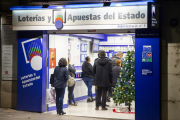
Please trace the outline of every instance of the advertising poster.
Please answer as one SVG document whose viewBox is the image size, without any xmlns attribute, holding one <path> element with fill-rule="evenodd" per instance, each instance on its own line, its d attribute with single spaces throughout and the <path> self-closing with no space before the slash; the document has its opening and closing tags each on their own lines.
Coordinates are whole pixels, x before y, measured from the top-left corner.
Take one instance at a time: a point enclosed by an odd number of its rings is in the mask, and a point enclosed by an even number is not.
<svg viewBox="0 0 180 120">
<path fill-rule="evenodd" d="M 42 39 L 40 38 L 29 38 L 31 39 L 25 38 L 27 39 L 18 39 L 18 72 L 17 91 L 17 110 L 30 111 L 38 111 L 38 112 L 42 111 L 41 106 L 42 108 L 41 102 L 42 104 Z"/>
<path fill-rule="evenodd" d="M 12 53 L 13 47 L 13 45 L 3 45 L 2 48 L 2 80 L 13 80 L 13 60 L 12 62 L 13 58 L 12 59 L 13 56 L 13 51 Z M 15 77 L 16 79 L 16 76 Z"/>
<path fill-rule="evenodd" d="M 49 68 L 51 69 L 56 67 L 56 48 L 49 48 Z"/>
</svg>

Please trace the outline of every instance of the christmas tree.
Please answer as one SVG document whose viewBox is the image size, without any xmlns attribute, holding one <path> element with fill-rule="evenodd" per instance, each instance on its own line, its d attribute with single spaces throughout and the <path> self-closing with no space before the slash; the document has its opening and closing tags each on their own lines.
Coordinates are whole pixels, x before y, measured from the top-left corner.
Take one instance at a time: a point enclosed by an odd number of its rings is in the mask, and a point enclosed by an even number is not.
<svg viewBox="0 0 180 120">
<path fill-rule="evenodd" d="M 130 108 L 131 103 L 135 100 L 135 63 L 134 52 L 132 52 L 128 51 L 124 61 L 122 65 L 124 67 L 121 67 L 120 74 L 120 78 L 118 78 L 117 83 L 114 89 L 113 96 L 114 103 L 119 103 L 119 105 L 122 103 L 128 102 L 129 106 L 129 111 L 131 111 Z"/>
</svg>

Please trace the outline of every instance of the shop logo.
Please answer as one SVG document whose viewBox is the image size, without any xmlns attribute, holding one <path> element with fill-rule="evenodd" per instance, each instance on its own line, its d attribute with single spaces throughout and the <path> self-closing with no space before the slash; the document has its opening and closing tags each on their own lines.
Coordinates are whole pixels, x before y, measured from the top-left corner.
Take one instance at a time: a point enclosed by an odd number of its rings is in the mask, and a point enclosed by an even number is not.
<svg viewBox="0 0 180 120">
<path fill-rule="evenodd" d="M 33 69 L 37 71 L 42 69 L 42 49 L 41 49 L 42 47 L 41 38 L 34 38 L 36 39 L 32 39 L 21 42 L 23 50 L 26 63 L 27 65 L 29 62 L 32 68 Z"/>
<path fill-rule="evenodd" d="M 57 12 L 55 16 L 55 25 L 57 29 L 61 29 L 63 26 L 63 13 L 61 12 Z"/>
</svg>

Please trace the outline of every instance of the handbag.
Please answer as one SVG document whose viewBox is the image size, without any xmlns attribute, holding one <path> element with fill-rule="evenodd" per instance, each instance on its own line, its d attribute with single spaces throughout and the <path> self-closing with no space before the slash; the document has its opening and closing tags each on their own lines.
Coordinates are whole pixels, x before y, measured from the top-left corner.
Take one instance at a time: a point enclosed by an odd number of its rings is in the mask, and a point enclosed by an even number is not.
<svg viewBox="0 0 180 120">
<path fill-rule="evenodd" d="M 54 74 L 51 74 L 50 79 L 50 83 L 51 85 L 54 84 Z"/>
<path fill-rule="evenodd" d="M 69 74 L 68 85 L 69 87 L 73 86 L 75 84 L 75 80 L 73 76 L 72 78 Z"/>
<path fill-rule="evenodd" d="M 55 88 L 51 88 L 50 92 L 51 94 L 51 104 L 57 103 L 56 102 L 56 95 Z"/>
</svg>

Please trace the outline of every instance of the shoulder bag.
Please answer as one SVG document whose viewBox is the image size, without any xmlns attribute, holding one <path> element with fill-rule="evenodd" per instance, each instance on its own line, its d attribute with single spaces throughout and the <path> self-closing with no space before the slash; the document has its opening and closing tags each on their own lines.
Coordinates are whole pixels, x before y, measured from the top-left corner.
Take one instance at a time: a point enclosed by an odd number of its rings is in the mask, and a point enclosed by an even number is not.
<svg viewBox="0 0 180 120">
<path fill-rule="evenodd" d="M 74 85 L 76 81 L 75 80 L 73 76 L 72 78 L 69 74 L 68 85 L 70 87 Z"/>
</svg>

